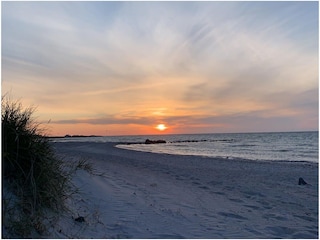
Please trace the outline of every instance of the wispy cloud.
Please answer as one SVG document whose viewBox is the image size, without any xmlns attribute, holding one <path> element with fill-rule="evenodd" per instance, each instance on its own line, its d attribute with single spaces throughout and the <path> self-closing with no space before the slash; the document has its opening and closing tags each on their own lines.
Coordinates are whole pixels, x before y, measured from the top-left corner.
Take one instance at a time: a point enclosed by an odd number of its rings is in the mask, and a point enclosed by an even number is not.
<svg viewBox="0 0 320 240">
<path fill-rule="evenodd" d="M 281 116 L 279 123 L 287 116 L 297 122 L 313 117 L 318 110 L 317 102 L 318 78 L 318 2 L 93 2 L 2 2 L 2 84 L 4 92 L 11 88 L 17 96 L 37 105 L 45 117 L 50 117 L 55 123 L 76 123 L 105 124 L 118 122 L 120 124 L 147 124 L 157 120 L 148 109 L 156 109 L 165 108 L 163 120 L 171 124 L 177 122 L 191 125 L 228 123 L 236 127 L 251 121 L 243 118 L 235 123 L 225 118 L 240 119 L 235 116 L 246 116 L 252 119 Z M 133 118 L 124 118 L 121 114 L 133 110 Z M 270 128 L 275 127 L 274 123 L 270 121 Z"/>
</svg>

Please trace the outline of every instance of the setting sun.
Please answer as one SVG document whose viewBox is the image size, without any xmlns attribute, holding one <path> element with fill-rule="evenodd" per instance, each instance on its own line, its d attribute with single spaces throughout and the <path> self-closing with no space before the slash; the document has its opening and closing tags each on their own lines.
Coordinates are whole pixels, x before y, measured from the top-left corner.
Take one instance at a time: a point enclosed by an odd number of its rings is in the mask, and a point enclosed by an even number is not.
<svg viewBox="0 0 320 240">
<path fill-rule="evenodd" d="M 157 129 L 161 131 L 163 131 L 168 128 L 163 124 L 158 124 L 156 128 Z"/>
</svg>

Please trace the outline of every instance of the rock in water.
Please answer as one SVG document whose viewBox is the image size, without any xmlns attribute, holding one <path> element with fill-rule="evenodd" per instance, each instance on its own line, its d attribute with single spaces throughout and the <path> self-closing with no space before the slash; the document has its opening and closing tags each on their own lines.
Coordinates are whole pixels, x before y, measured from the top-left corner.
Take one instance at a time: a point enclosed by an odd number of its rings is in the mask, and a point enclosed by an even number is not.
<svg viewBox="0 0 320 240">
<path fill-rule="evenodd" d="M 307 184 L 304 180 L 304 179 L 300 177 L 299 180 L 298 184 L 301 185 L 306 185 Z"/>
</svg>

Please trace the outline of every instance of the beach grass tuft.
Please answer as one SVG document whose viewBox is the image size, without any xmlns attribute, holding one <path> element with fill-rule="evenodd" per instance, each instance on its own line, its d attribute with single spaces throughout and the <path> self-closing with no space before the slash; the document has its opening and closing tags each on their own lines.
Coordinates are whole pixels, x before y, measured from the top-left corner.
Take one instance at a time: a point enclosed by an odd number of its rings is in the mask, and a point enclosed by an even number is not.
<svg viewBox="0 0 320 240">
<path fill-rule="evenodd" d="M 47 210 L 55 212 L 59 212 L 64 209 L 64 200 L 70 195 L 69 190 L 70 174 L 65 171 L 63 161 L 56 157 L 48 139 L 45 135 L 39 124 L 34 120 L 33 115 L 35 108 L 31 107 L 27 108 L 23 108 L 22 104 L 18 101 L 13 101 L 7 96 L 3 96 L 2 102 L 2 184 L 9 188 L 11 193 L 9 198 L 3 195 L 2 201 L 3 205 L 3 226 L 18 237 L 30 237 L 30 235 L 35 229 L 40 235 L 44 228 L 41 224 L 41 218 L 45 216 Z"/>
<path fill-rule="evenodd" d="M 78 163 L 77 161 L 75 168 L 76 166 L 76 170 L 81 169 L 87 171 L 87 172 L 92 174 L 94 169 L 93 168 L 92 164 L 89 163 L 87 159 L 83 158 L 82 158 L 78 160 Z"/>
</svg>

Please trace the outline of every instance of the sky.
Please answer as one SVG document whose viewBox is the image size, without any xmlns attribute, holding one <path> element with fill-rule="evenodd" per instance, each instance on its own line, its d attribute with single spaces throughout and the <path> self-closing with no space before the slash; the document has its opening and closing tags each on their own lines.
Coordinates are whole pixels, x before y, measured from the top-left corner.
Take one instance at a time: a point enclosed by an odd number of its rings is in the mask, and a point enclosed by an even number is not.
<svg viewBox="0 0 320 240">
<path fill-rule="evenodd" d="M 36 106 L 35 117 L 46 129 L 48 135 L 82 134 L 87 135 L 134 135 L 157 134 L 300 131 L 318 130 L 319 45 L 318 2 L 1 2 L 2 46 L 1 53 L 2 95 L 9 93 L 14 99 L 20 99 L 24 106 Z M 155 127 L 163 123 L 161 131 Z"/>
</svg>

